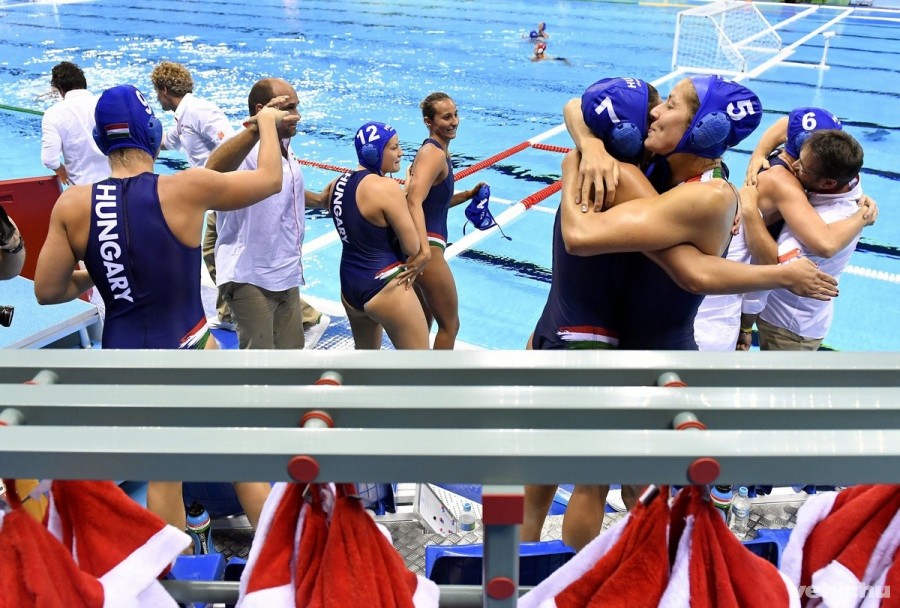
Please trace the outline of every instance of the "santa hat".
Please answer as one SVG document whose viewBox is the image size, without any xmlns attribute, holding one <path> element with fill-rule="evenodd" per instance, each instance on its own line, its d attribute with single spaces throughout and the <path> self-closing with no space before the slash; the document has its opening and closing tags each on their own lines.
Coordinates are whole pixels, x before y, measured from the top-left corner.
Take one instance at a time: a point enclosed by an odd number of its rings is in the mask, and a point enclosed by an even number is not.
<svg viewBox="0 0 900 608">
<path fill-rule="evenodd" d="M 436 584 L 409 571 L 389 540 L 390 535 L 367 514 L 360 501 L 345 488 L 336 489 L 333 485 L 313 485 L 309 487 L 310 503 L 303 499 L 303 486 L 295 484 L 276 484 L 266 502 L 241 582 L 240 608 L 270 607 L 274 608 L 363 605 L 378 608 L 437 608 L 439 591 Z"/>
<path fill-rule="evenodd" d="M 900 607 L 900 594 L 895 590 L 900 589 L 900 550 L 894 556 L 892 564 L 887 567 L 870 587 L 865 598 L 860 604 L 860 608 L 896 608 Z"/>
<path fill-rule="evenodd" d="M 69 608 L 102 608 L 104 604 L 104 588 L 96 578 L 80 570 L 67 550 L 39 523 L 21 508 L 21 503 L 15 489 L 14 480 L 7 480 L 7 500 L 12 508 L 11 512 L 0 518 L 0 602 L 1 608 L 24 608 L 44 606 L 65 606 Z"/>
<path fill-rule="evenodd" d="M 796 588 L 769 562 L 755 555 L 743 546 L 730 530 L 716 508 L 705 497 L 703 488 L 694 486 L 683 488 L 671 510 L 670 543 L 677 543 L 668 585 L 658 605 L 664 608 L 798 608 L 799 604 Z"/>
<path fill-rule="evenodd" d="M 51 488 L 51 497 L 48 515 L 48 529 L 69 552 L 81 571 L 98 579 L 103 589 L 105 606 L 142 608 L 177 607 L 176 603 L 157 580 L 168 570 L 174 560 L 192 542 L 188 535 L 167 524 L 160 518 L 135 502 L 112 481 L 53 481 Z"/>
<path fill-rule="evenodd" d="M 655 606 L 667 584 L 668 574 L 667 536 L 668 508 L 665 498 L 657 498 L 645 505 L 640 502 L 634 510 L 592 541 L 564 565 L 519 600 L 519 608 L 571 608 L 589 606 L 619 606 L 633 608 L 644 606 Z"/>
<path fill-rule="evenodd" d="M 791 536 L 783 558 L 782 570 L 803 591 L 804 601 L 819 597 L 826 605 L 838 607 L 858 605 L 867 586 L 875 584 L 881 575 L 889 569 L 900 544 L 900 485 L 863 485 L 847 489 L 839 493 L 828 493 L 810 498 L 798 513 L 797 527 Z M 814 592 L 804 592 L 811 585 Z"/>
</svg>

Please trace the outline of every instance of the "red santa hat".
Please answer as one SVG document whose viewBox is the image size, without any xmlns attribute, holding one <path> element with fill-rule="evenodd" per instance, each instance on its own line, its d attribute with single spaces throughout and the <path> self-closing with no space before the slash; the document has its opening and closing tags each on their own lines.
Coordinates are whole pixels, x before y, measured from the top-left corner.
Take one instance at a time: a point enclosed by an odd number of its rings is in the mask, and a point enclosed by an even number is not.
<svg viewBox="0 0 900 608">
<path fill-rule="evenodd" d="M 828 493 L 811 497 L 798 512 L 797 526 L 791 536 L 782 561 L 782 570 L 800 589 L 804 601 L 811 605 L 821 602 L 833 607 L 857 606 L 866 594 L 866 588 L 876 585 L 882 574 L 886 575 L 900 546 L 900 485 L 861 485 L 836 493 Z"/>
<path fill-rule="evenodd" d="M 69 552 L 81 571 L 98 579 L 103 589 L 106 606 L 125 608 L 177 607 L 176 603 L 157 580 L 168 570 L 175 559 L 191 542 L 190 537 L 182 531 L 168 525 L 160 518 L 135 502 L 112 481 L 53 481 L 51 488 L 51 497 L 48 515 L 48 529 Z"/>
<path fill-rule="evenodd" d="M 6 517 L 0 534 L 10 547 L 0 549 L 1 606 L 57 606 L 137 608 L 174 608 L 178 605 L 156 580 L 190 542 L 190 537 L 172 527 L 133 501 L 112 482 L 54 481 L 51 490 L 48 531 L 18 507 Z M 10 498 L 15 508 L 19 505 L 14 491 Z"/>
<path fill-rule="evenodd" d="M 799 600 L 796 589 L 771 563 L 755 555 L 743 546 L 730 530 L 716 508 L 706 499 L 704 489 L 695 485 L 682 490 L 671 510 L 670 542 L 675 550 L 668 587 L 658 605 L 663 608 L 799 608 Z"/>
<path fill-rule="evenodd" d="M 668 578 L 667 528 L 668 520 L 668 505 L 663 496 L 649 502 L 647 506 L 640 502 L 634 510 L 592 541 L 563 566 L 519 600 L 518 607 L 523 608 L 579 608 L 589 606 L 618 606 L 632 608 L 643 606 L 655 606 L 667 584 Z"/>
<path fill-rule="evenodd" d="M 900 608 L 900 593 L 896 590 L 900 589 L 900 550 L 894 556 L 892 564 L 887 567 L 870 587 L 865 598 L 860 604 L 860 608 Z"/>
<path fill-rule="evenodd" d="M 439 591 L 436 584 L 409 571 L 389 540 L 390 535 L 367 514 L 360 501 L 343 488 L 338 490 L 332 485 L 312 485 L 309 490 L 311 501 L 305 502 L 303 487 L 297 484 L 275 484 L 262 513 L 246 568 L 242 576 L 239 608 L 279 608 L 364 605 L 376 608 L 437 608 Z"/>
</svg>

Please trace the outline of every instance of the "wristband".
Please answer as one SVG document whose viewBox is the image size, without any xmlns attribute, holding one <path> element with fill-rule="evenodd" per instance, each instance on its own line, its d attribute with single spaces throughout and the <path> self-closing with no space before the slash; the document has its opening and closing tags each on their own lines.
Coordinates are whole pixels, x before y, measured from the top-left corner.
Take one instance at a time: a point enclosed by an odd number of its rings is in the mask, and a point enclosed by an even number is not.
<svg viewBox="0 0 900 608">
<path fill-rule="evenodd" d="M 740 333 L 745 334 L 752 334 L 752 327 L 748 328 L 741 327 L 740 329 Z"/>
</svg>

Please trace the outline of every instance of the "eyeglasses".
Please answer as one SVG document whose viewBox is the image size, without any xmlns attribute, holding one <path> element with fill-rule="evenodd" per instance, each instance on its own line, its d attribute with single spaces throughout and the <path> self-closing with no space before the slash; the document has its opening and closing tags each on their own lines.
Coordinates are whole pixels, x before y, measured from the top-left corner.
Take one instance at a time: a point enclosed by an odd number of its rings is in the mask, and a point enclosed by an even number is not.
<svg viewBox="0 0 900 608">
<path fill-rule="evenodd" d="M 799 172 L 804 173 L 818 177 L 822 177 L 824 178 L 828 176 L 826 176 L 820 173 L 808 170 L 809 169 L 804 168 L 802 161 L 798 158 L 796 165 Z"/>
</svg>

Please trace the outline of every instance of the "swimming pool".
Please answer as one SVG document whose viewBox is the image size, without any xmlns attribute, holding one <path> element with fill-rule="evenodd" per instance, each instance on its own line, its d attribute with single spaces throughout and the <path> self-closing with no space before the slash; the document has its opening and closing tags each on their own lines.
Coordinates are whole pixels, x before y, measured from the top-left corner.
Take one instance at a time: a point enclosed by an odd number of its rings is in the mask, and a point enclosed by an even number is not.
<svg viewBox="0 0 900 608">
<path fill-rule="evenodd" d="M 184 62 L 194 75 L 196 94 L 216 101 L 237 124 L 246 113 L 246 92 L 257 78 L 273 75 L 289 79 L 298 90 L 303 121 L 292 146 L 300 157 L 337 166 L 356 166 L 351 138 L 359 125 L 374 118 L 396 126 L 409 160 L 426 133 L 417 103 L 432 90 L 444 90 L 456 99 L 463 121 L 451 149 L 457 171 L 522 142 L 551 132 L 544 143 L 571 146 L 566 134 L 550 131 L 560 124 L 563 104 L 601 76 L 632 75 L 656 82 L 669 75 L 675 16 L 684 5 L 561 1 L 541 4 L 515 0 L 480 3 L 447 0 L 379 2 L 272 0 L 248 4 L 236 1 L 164 0 L 151 3 L 90 0 L 58 3 L 0 2 L 0 104 L 19 109 L 0 109 L 0 180 L 48 173 L 40 164 L 40 117 L 20 110 L 43 110 L 54 101 L 47 96 L 50 68 L 61 59 L 81 64 L 95 93 L 117 83 L 134 83 L 152 98 L 149 73 L 160 59 Z M 860 10 L 829 28 L 837 33 L 828 50 L 828 71 L 778 65 L 744 82 L 760 95 L 766 111 L 761 130 L 798 105 L 823 105 L 836 113 L 865 149 L 864 187 L 881 205 L 880 222 L 866 230 L 841 284 L 834 325 L 825 343 L 840 350 L 894 350 L 900 334 L 900 232 L 895 191 L 900 85 L 900 14 Z M 559 196 L 555 194 L 503 226 L 511 241 L 492 233 L 466 247 L 451 262 L 460 294 L 461 340 L 488 348 L 522 348 L 544 304 L 550 277 L 550 230 Z M 495 215 L 505 218 L 503 204 L 518 201 L 558 179 L 560 154 L 528 148 L 460 181 L 467 188 L 484 179 L 492 185 Z M 308 294 L 333 301 L 340 299 L 337 275 L 340 250 L 329 218 L 310 216 L 304 260 Z M 778 29 L 786 44 L 791 44 L 838 16 L 841 9 L 823 7 Z M 570 60 L 530 63 L 531 46 L 521 36 L 541 21 L 548 22 L 549 53 Z M 815 64 L 822 58 L 823 37 L 813 36 L 789 60 Z M 784 22 L 810 6 L 758 5 L 772 23 Z M 742 175 L 755 136 L 725 157 L 736 177 Z M 304 172 L 310 189 L 322 188 L 335 173 L 308 167 Z M 462 207 L 450 213 L 450 241 L 460 241 L 464 222 Z M 186 166 L 179 154 L 163 153 L 158 171 L 168 173 Z M 154 107 L 167 126 L 175 119 Z M 665 94 L 672 82 L 665 80 L 659 87 Z"/>
</svg>

